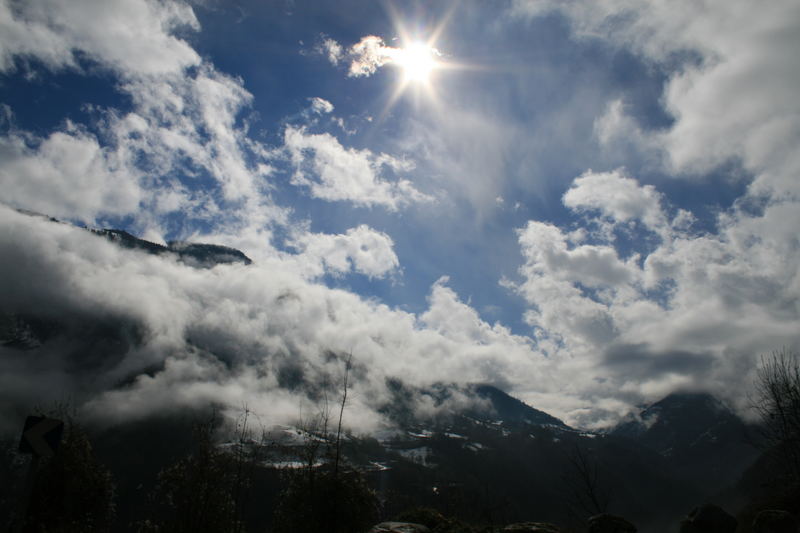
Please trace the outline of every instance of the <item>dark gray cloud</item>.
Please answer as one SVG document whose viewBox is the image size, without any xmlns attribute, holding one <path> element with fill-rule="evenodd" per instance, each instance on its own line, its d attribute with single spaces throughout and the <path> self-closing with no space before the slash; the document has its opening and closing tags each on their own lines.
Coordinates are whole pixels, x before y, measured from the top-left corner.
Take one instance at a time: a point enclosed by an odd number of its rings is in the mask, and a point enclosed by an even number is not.
<svg viewBox="0 0 800 533">
<path fill-rule="evenodd" d="M 645 342 L 635 344 L 619 344 L 610 346 L 604 353 L 602 364 L 610 368 L 618 374 L 637 379 L 649 379 L 658 378 L 665 374 L 672 373 L 690 377 L 698 385 L 702 384 L 712 369 L 715 361 L 714 355 L 709 352 L 702 352 L 698 353 L 678 350 L 670 351 L 655 351 Z"/>
</svg>

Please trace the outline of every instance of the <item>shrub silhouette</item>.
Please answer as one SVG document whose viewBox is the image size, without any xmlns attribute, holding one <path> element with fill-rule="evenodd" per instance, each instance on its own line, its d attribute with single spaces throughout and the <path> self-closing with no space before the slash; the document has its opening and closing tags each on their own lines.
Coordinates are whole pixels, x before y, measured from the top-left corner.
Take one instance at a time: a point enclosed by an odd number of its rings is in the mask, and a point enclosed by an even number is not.
<svg viewBox="0 0 800 533">
<path fill-rule="evenodd" d="M 163 470 L 159 475 L 158 484 L 150 497 L 152 502 L 151 507 L 155 516 L 138 524 L 138 532 L 143 533 L 239 533 L 244 531 L 239 498 L 248 480 L 241 475 L 240 457 L 215 447 L 212 437 L 217 418 L 213 416 L 208 422 L 196 425 L 194 429 L 195 452 Z"/>
<path fill-rule="evenodd" d="M 367 484 L 362 474 L 354 470 L 340 468 L 338 472 L 328 465 L 308 470 L 304 468 L 286 471 L 286 487 L 281 495 L 274 519 L 274 533 L 357 533 L 367 530 L 378 521 L 378 502 L 374 493 Z"/>
<path fill-rule="evenodd" d="M 90 533 L 110 531 L 115 513 L 114 501 L 115 491 L 110 472 L 97 461 L 87 434 L 71 417 L 67 417 L 61 444 L 55 456 L 43 460 L 37 472 L 23 532 L 67 533 L 80 532 Z"/>
</svg>

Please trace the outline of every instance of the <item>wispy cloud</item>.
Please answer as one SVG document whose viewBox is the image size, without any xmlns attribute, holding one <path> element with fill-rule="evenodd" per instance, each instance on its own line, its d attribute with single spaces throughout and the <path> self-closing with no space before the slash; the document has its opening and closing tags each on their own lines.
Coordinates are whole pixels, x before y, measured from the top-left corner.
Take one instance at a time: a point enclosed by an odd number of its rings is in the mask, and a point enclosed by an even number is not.
<svg viewBox="0 0 800 533">
<path fill-rule="evenodd" d="M 382 37 L 372 35 L 368 35 L 363 37 L 356 43 L 346 48 L 331 38 L 325 38 L 317 51 L 327 55 L 328 60 L 335 66 L 345 59 L 350 60 L 347 77 L 368 77 L 376 73 L 378 69 L 388 64 L 403 64 L 408 62 L 410 58 L 419 60 L 425 58 L 429 55 L 434 56 L 442 56 L 439 51 L 426 45 L 421 45 L 414 50 L 410 50 L 399 47 L 388 46 Z M 425 51 L 425 55 L 421 55 L 421 51 Z"/>
<path fill-rule="evenodd" d="M 321 43 L 317 46 L 316 51 L 325 55 L 332 65 L 338 65 L 339 61 L 344 57 L 344 48 L 336 41 L 328 37 L 324 37 Z"/>
<path fill-rule="evenodd" d="M 310 108 L 312 113 L 317 114 L 328 114 L 334 111 L 334 107 L 332 103 L 322 98 L 318 97 L 313 97 L 309 99 L 311 104 Z"/>
<path fill-rule="evenodd" d="M 41 138 L 14 128 L 1 140 L 10 162 L 0 173 L 7 203 L 89 223 L 103 218 L 133 216 L 141 232 L 154 236 L 181 228 L 164 228 L 159 218 L 171 211 L 194 220 L 216 219 L 220 223 L 241 224 L 241 214 L 272 212 L 271 220 L 281 219 L 284 213 L 260 192 L 271 169 L 267 161 L 267 149 L 248 138 L 241 116 L 253 99 L 240 80 L 220 73 L 174 33 L 181 28 L 200 29 L 192 8 L 181 2 L 154 3 L 138 1 L 116 3 L 76 2 L 70 6 L 34 1 L 13 12 L 4 2 L 0 10 L 6 30 L 0 40 L 4 69 L 14 69 L 17 60 L 38 59 L 52 69 L 83 69 L 80 56 L 116 74 L 119 89 L 131 98 L 134 108 L 125 114 L 112 109 L 97 109 L 100 119 L 88 126 L 70 124 Z M 191 182 L 208 176 L 217 187 L 200 189 Z"/>
<path fill-rule="evenodd" d="M 44 0 L 32 0 L 12 5 L 5 0 L 0 5 L 0 69 L 7 71 L 15 68 L 17 59 L 33 58 L 41 61 L 51 69 L 81 68 L 81 56 L 125 75 L 144 76 L 174 73 L 186 67 L 199 64 L 200 56 L 187 42 L 173 35 L 174 30 L 182 28 L 199 29 L 199 24 L 190 6 L 182 1 L 156 3 L 139 0 L 127 2 L 99 2 L 92 0 L 79 0 L 66 4 Z"/>
<path fill-rule="evenodd" d="M 390 62 L 398 54 L 398 49 L 386 46 L 382 38 L 370 35 L 364 37 L 350 48 L 349 52 L 351 59 L 348 76 L 355 77 L 369 76 L 375 73 L 377 69 Z"/>
<path fill-rule="evenodd" d="M 292 179 L 294 185 L 307 187 L 313 196 L 330 201 L 348 201 L 360 206 L 383 206 L 393 211 L 411 203 L 432 201 L 432 197 L 420 192 L 408 179 L 398 178 L 393 180 L 383 176 L 385 169 L 395 173 L 407 172 L 414 167 L 413 162 L 384 154 L 375 154 L 367 149 L 346 148 L 329 133 L 313 134 L 302 127 L 287 126 L 284 133 L 284 146 L 295 169 Z"/>
</svg>

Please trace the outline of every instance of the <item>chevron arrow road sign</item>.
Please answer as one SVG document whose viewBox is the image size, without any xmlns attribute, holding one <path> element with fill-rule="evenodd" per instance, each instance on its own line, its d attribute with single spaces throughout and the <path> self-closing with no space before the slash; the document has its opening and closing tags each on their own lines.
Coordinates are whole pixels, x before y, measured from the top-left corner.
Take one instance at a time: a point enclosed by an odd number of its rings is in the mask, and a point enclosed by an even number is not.
<svg viewBox="0 0 800 533">
<path fill-rule="evenodd" d="M 54 455 L 59 446 L 64 427 L 64 423 L 60 420 L 38 416 L 28 416 L 26 420 L 19 446 L 19 452 L 32 454 L 38 457 L 49 457 Z"/>
</svg>

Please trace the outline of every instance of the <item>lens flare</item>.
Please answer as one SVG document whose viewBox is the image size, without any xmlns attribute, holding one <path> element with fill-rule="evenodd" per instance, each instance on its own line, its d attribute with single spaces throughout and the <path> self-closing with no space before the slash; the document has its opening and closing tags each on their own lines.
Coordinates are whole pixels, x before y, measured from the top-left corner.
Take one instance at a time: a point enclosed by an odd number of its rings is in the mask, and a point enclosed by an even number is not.
<svg viewBox="0 0 800 533">
<path fill-rule="evenodd" d="M 429 79 L 431 72 L 437 68 L 437 51 L 424 43 L 415 42 L 399 50 L 395 61 L 403 70 L 405 81 L 409 82 L 426 83 Z"/>
</svg>

